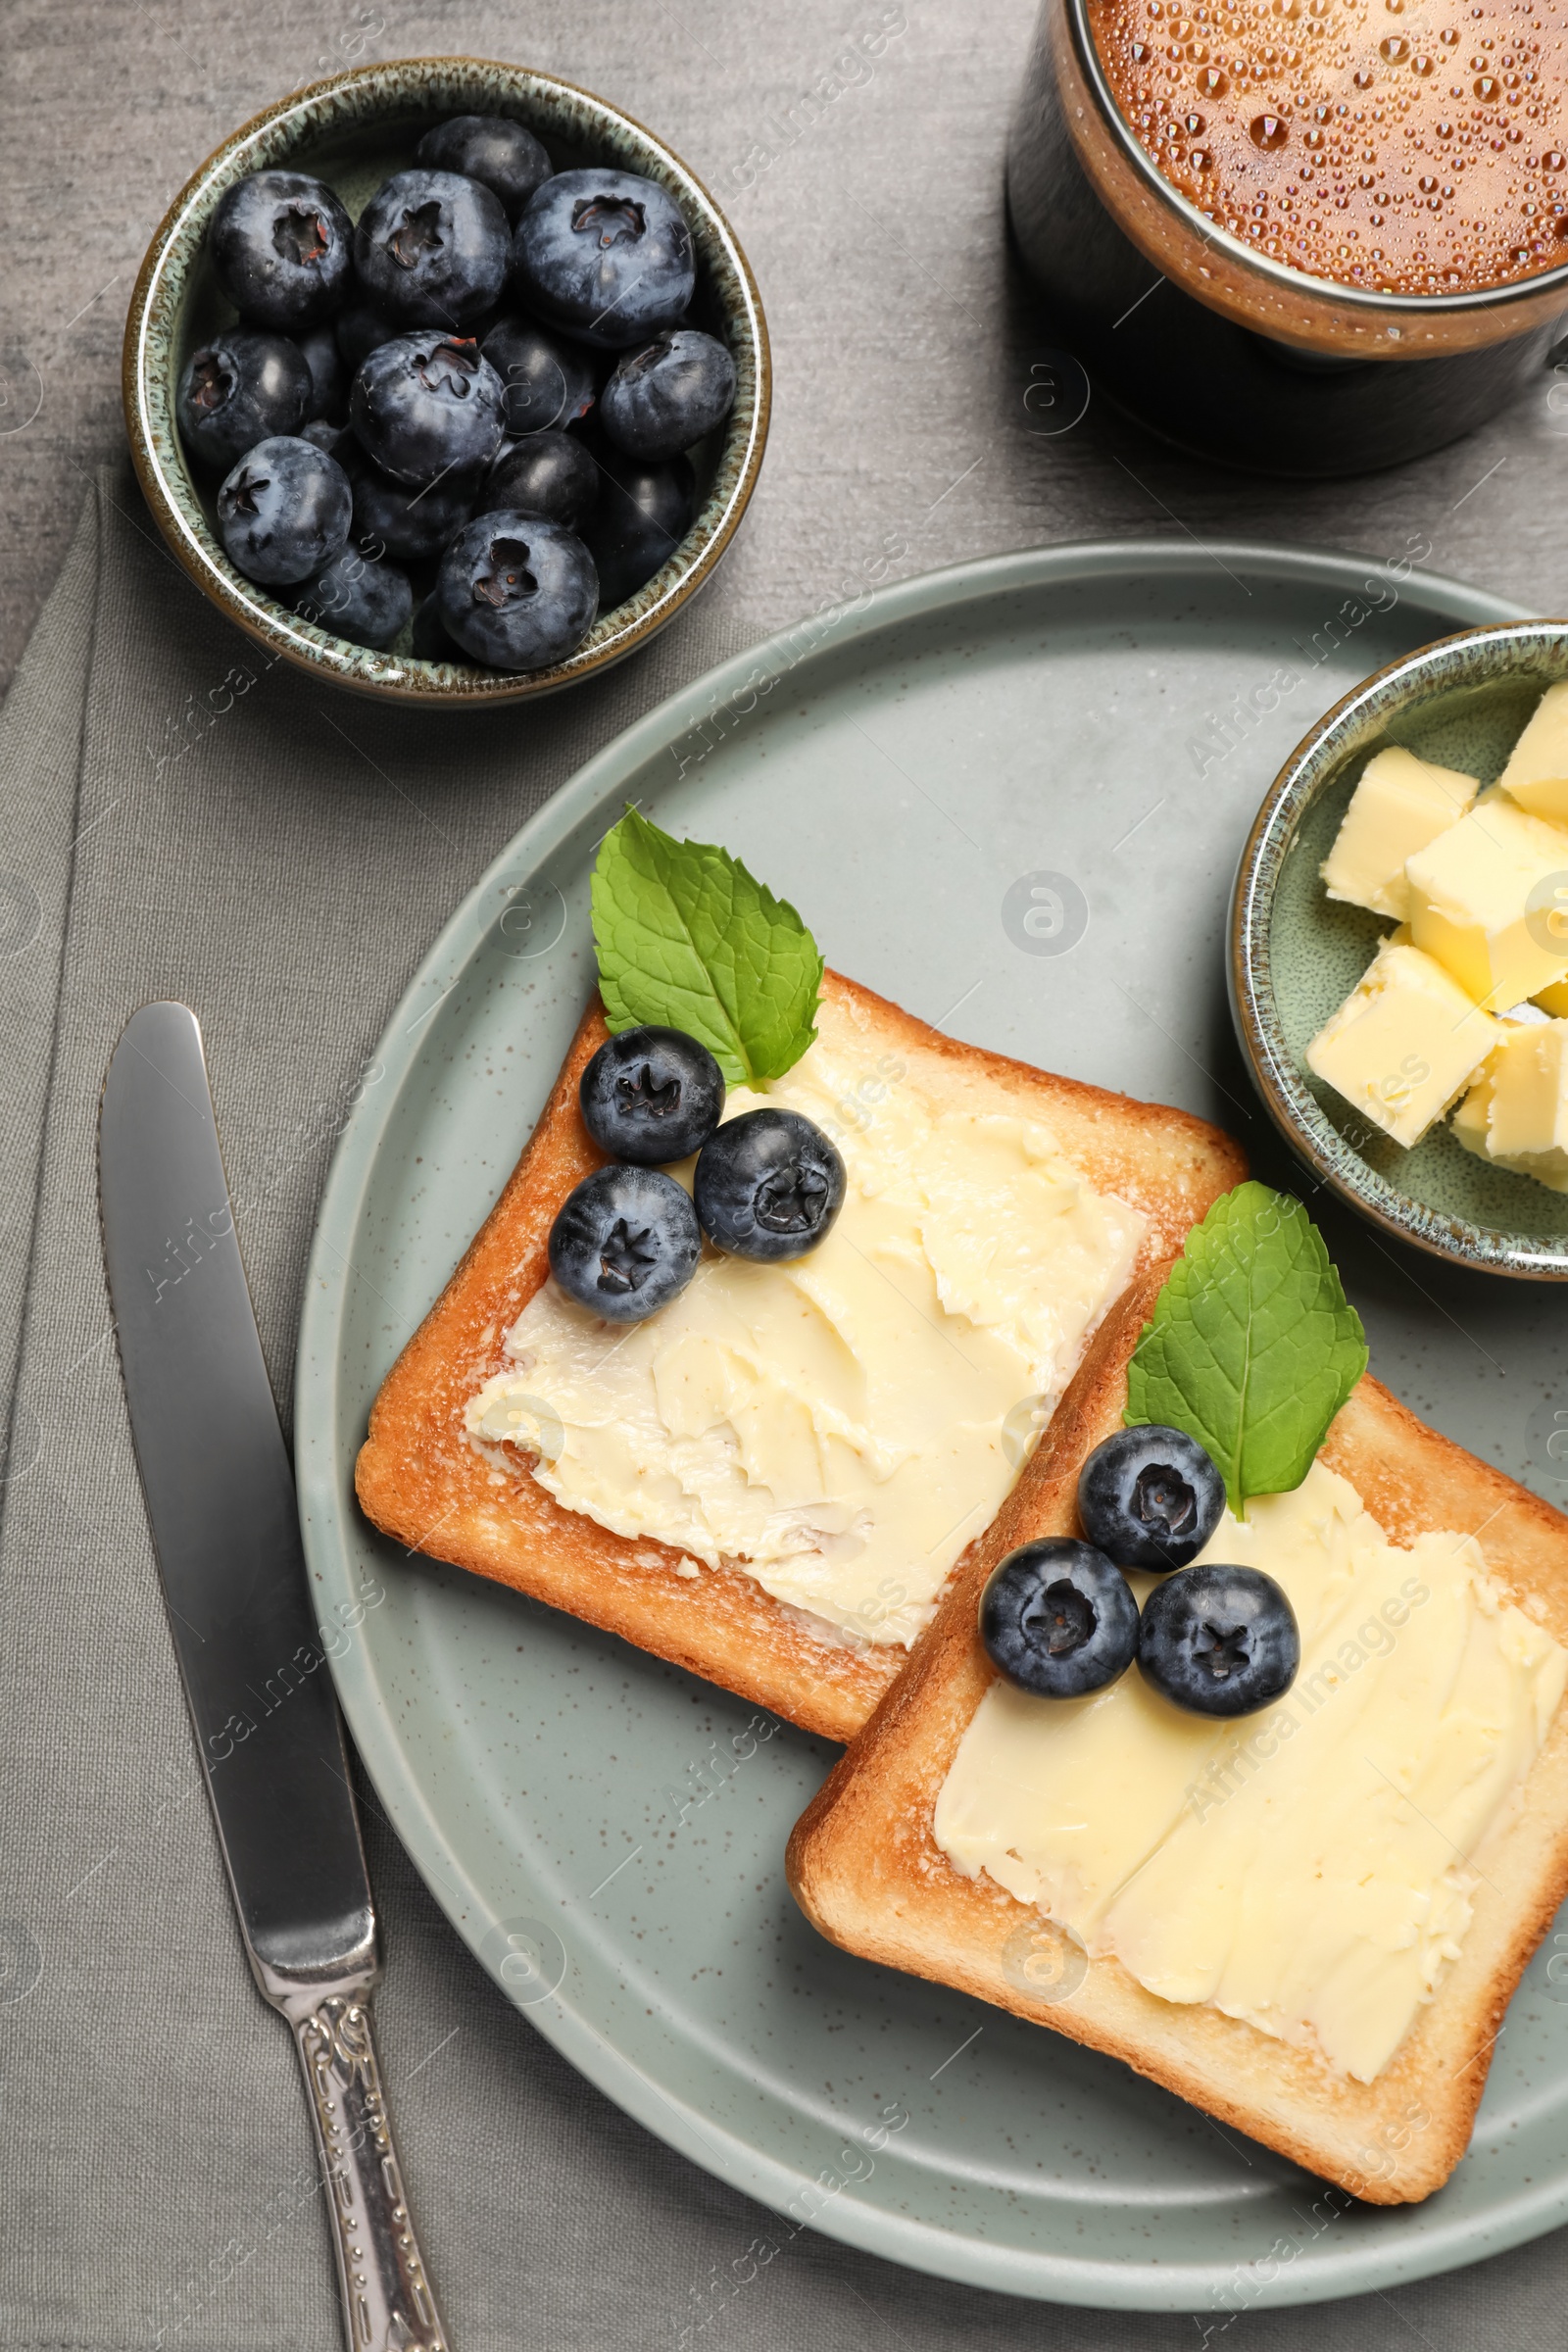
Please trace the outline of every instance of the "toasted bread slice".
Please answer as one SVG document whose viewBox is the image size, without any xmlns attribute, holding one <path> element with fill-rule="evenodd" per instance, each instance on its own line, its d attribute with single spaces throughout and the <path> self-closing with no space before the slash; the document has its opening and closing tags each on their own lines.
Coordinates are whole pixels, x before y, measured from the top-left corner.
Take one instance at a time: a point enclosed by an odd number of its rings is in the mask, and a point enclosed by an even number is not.
<svg viewBox="0 0 1568 2352">
<path fill-rule="evenodd" d="M 910 1662 L 796 1826 L 787 1854 L 790 1886 L 822 1935 L 854 1953 L 967 1991 L 1110 2054 L 1234 2128 L 1372 2203 L 1412 2202 L 1439 2187 L 1464 2153 L 1503 2012 L 1522 1972 L 1568 1890 L 1568 1704 L 1561 1705 L 1473 1895 L 1473 1916 L 1458 1957 L 1382 2073 L 1368 2085 L 1336 2071 L 1314 2050 L 1282 2041 L 1209 2004 L 1169 2002 L 1150 1992 L 1111 1956 L 1087 1959 L 1067 1938 L 1047 1965 L 1046 1999 L 1004 1967 L 1004 1946 L 1039 1915 L 986 1876 L 968 1878 L 955 1868 L 933 1836 L 934 1806 L 960 1740 L 995 1675 L 976 1632 L 978 1597 L 991 1569 L 1013 1545 L 1040 1536 L 1081 1534 L 1075 1492 L 1083 1458 L 1122 1422 L 1128 1360 L 1163 1283 L 1160 1268 L 1134 1284 L 1100 1329 L 1033 1461 L 986 1534 L 963 1559 Z M 1491 1575 L 1559 1642 L 1568 1644 L 1568 1518 L 1421 1423 L 1370 1376 L 1363 1378 L 1331 1427 L 1320 1458 L 1352 1483 L 1392 1543 L 1405 1547 L 1426 1531 L 1475 1532 Z"/>
<path fill-rule="evenodd" d="M 741 1565 L 696 1576 L 679 1551 L 655 1541 L 625 1539 L 559 1503 L 516 1458 L 517 1475 L 502 1482 L 465 1431 L 467 1400 L 505 1364 L 504 1338 L 548 1274 L 547 1236 L 565 1194 L 604 1159 L 581 1124 L 577 1081 L 608 1033 L 597 1000 L 585 1016 L 539 1123 L 496 1207 L 379 1392 L 356 1471 L 360 1503 L 376 1526 L 411 1547 L 494 1578 L 617 1634 L 818 1734 L 846 1740 L 858 1729 L 909 1654 L 901 1644 L 858 1642 L 778 1602 Z M 1138 1268 L 1170 1254 L 1217 1197 L 1245 1175 L 1245 1157 L 1228 1137 L 1186 1112 L 1131 1101 L 954 1041 L 854 983 L 829 972 L 823 993 L 874 1056 L 891 1052 L 951 1090 L 956 1072 L 972 1106 L 1028 1115 L 1050 1126 L 1063 1153 L 1100 1192 L 1115 1194 L 1149 1219 Z"/>
</svg>

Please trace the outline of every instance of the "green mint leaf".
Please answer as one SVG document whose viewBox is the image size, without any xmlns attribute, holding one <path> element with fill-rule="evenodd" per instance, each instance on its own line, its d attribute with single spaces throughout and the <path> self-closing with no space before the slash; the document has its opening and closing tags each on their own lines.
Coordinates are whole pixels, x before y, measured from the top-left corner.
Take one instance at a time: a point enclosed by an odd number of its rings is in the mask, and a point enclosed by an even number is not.
<svg viewBox="0 0 1568 2352">
<path fill-rule="evenodd" d="M 1303 1480 L 1332 1420 L 1361 1376 L 1368 1360 L 1363 1329 L 1317 1232 L 1298 1200 L 1247 1181 L 1218 1200 L 1188 1239 L 1137 1345 L 1129 1369 L 1127 1424 L 1157 1423 L 1180 1428 L 1203 1446 L 1224 1477 L 1230 1508 L 1241 1517 L 1250 1496 L 1292 1491 Z"/>
<path fill-rule="evenodd" d="M 812 1044 L 824 961 L 794 906 L 776 899 L 722 848 L 672 838 L 631 808 L 602 842 L 592 880 L 592 915 L 602 997 L 612 1033 L 649 1022 L 677 1028 L 699 1040 L 714 1055 L 727 1083 L 753 1085 L 782 1076 Z"/>
</svg>

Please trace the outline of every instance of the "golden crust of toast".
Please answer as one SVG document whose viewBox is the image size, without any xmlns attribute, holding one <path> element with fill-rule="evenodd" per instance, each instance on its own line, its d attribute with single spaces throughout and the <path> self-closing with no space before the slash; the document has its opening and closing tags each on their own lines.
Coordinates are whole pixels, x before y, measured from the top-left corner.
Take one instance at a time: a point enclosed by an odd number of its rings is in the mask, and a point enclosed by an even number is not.
<svg viewBox="0 0 1568 2352">
<path fill-rule="evenodd" d="M 468 1441 L 463 1420 L 469 1397 L 505 1365 L 504 1337 L 548 1274 L 547 1237 L 565 1193 L 606 1158 L 587 1137 L 576 1097 L 581 1070 L 608 1034 L 598 1000 L 586 1013 L 533 1135 L 493 1211 L 378 1393 L 355 1476 L 361 1506 L 381 1530 L 410 1547 L 496 1579 L 610 1631 L 827 1738 L 849 1740 L 907 1659 L 901 1645 L 854 1646 L 774 1600 L 743 1568 L 680 1574 L 681 1553 L 657 1542 L 625 1540 L 559 1504 L 525 1470 L 507 1480 Z M 895 1052 L 940 1087 L 956 1083 L 1049 1123 L 1066 1155 L 1099 1190 L 1117 1193 L 1151 1221 L 1140 1266 L 1170 1254 L 1214 1200 L 1247 1172 L 1239 1146 L 1187 1112 L 1136 1102 L 953 1041 L 858 985 L 829 972 L 822 985 L 875 1054 Z"/>
<path fill-rule="evenodd" d="M 1053 2002 L 1018 1987 L 1004 1968 L 1004 1945 L 1038 1915 L 985 1876 L 969 1880 L 953 1867 L 933 1837 L 934 1805 L 959 1741 L 995 1673 L 975 1632 L 979 1593 L 994 1564 L 1013 1545 L 1041 1535 L 1079 1535 L 1076 1484 L 1083 1457 L 1122 1421 L 1128 1359 L 1163 1283 L 1162 1267 L 1136 1282 L 1100 1330 L 1026 1474 L 958 1570 L 902 1680 L 890 1690 L 796 1826 L 788 1848 L 788 1880 L 803 1910 L 824 1936 L 858 1955 L 962 1989 L 1113 2055 L 1220 2121 L 1370 2202 L 1420 2200 L 1442 2184 L 1465 2151 L 1505 2005 L 1568 1889 L 1568 1704 L 1558 1714 L 1473 1897 L 1474 1915 L 1460 1955 L 1383 2074 L 1368 2086 L 1339 2074 L 1313 2052 L 1287 2044 L 1209 2006 L 1172 2004 L 1149 1992 L 1112 1958 L 1091 1959 L 1076 1991 Z M 1568 1644 L 1568 1519 L 1419 1421 L 1368 1375 L 1332 1424 L 1321 1458 L 1353 1483 L 1394 1543 L 1408 1544 L 1421 1532 L 1449 1529 L 1475 1534 L 1492 1574 Z"/>
</svg>

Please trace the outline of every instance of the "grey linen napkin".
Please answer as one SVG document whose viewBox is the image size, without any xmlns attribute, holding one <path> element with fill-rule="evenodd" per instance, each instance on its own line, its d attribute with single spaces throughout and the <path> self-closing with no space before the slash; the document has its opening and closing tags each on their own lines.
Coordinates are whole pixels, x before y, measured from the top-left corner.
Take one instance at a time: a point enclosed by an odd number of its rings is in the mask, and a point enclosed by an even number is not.
<svg viewBox="0 0 1568 2352">
<path fill-rule="evenodd" d="M 212 612 L 166 555 L 125 473 L 104 471 L 0 721 L 0 1050 L 4 1062 L 0 1396 L 10 1447 L 0 1514 L 0 2338 L 11 2352 L 271 2352 L 337 2345 L 336 2302 L 307 2117 L 285 2030 L 255 1994 L 240 1951 L 176 1680 L 130 1449 L 98 1248 L 94 1154 L 98 1089 L 119 1029 L 139 1002 L 175 995 L 200 1014 L 265 1348 L 286 1425 L 302 1271 L 341 1104 L 428 941 L 490 857 L 557 784 L 634 715 L 734 647 L 715 597 L 611 679 L 539 708 L 454 722 L 408 717 L 314 686 L 259 653 Z M 928 2280 L 802 2231 L 760 2272 L 746 2250 L 768 2217 L 666 2149 L 582 2082 L 506 2002 L 439 1915 L 366 1789 L 364 1810 L 389 1965 L 379 2004 L 389 2082 L 414 2201 L 457 2352 L 675 2345 L 1112 2347 L 1194 2344 L 1192 2320 L 1057 2311 Z M 1348 2347 L 1412 2337 L 1430 2346 L 1558 2344 L 1564 2245 L 1559 2236 L 1456 2277 L 1324 2309 L 1249 2317 L 1243 2348 Z"/>
</svg>

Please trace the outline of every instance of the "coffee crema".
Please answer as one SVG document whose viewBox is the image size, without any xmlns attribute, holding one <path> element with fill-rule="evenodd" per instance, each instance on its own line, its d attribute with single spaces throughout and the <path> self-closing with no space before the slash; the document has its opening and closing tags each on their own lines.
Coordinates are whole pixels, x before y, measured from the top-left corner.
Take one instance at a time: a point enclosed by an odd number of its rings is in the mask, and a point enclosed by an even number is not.
<svg viewBox="0 0 1568 2352">
<path fill-rule="evenodd" d="M 1240 0 L 1186 8 L 1176 0 L 1088 0 L 1090 26 L 1119 111 L 1164 177 L 1208 220 L 1275 261 L 1339 283 L 1405 295 L 1469 294 L 1568 264 L 1568 5 L 1555 16 L 1538 0 L 1461 9 L 1447 0 Z"/>
</svg>

